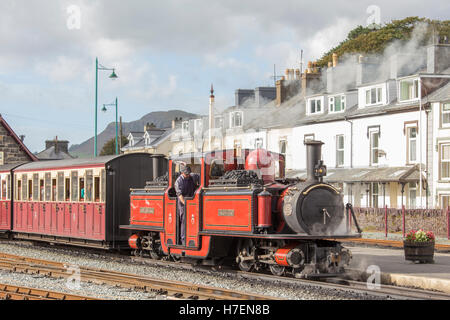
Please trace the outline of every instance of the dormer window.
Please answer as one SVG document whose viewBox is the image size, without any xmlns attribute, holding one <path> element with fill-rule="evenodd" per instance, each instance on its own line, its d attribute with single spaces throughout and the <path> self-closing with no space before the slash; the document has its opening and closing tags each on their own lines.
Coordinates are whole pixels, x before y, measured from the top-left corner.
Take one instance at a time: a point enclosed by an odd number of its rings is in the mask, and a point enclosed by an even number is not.
<svg viewBox="0 0 450 320">
<path fill-rule="evenodd" d="M 230 116 L 230 126 L 231 128 L 242 127 L 242 122 L 243 116 L 242 111 L 235 111 L 237 112 L 232 112 Z"/>
<path fill-rule="evenodd" d="M 375 88 L 366 89 L 365 92 L 365 105 L 368 106 L 372 105 L 381 104 L 382 102 L 382 87 L 377 87 Z"/>
<path fill-rule="evenodd" d="M 320 97 L 316 98 L 312 98 L 308 99 L 308 104 L 307 102 L 308 107 L 307 110 L 307 114 L 315 114 L 322 113 L 323 111 L 323 97 Z"/>
<path fill-rule="evenodd" d="M 329 108 L 330 112 L 341 112 L 345 110 L 346 100 L 345 95 L 339 95 L 335 96 L 329 97 Z"/>
<path fill-rule="evenodd" d="M 404 80 L 399 81 L 399 91 L 400 91 L 399 95 L 400 99 L 399 99 L 401 102 L 406 101 L 414 100 L 419 98 L 419 80 L 417 79 L 408 79 Z"/>
<path fill-rule="evenodd" d="M 185 135 L 189 133 L 189 121 L 183 121 L 182 124 L 182 134 Z"/>
<path fill-rule="evenodd" d="M 134 138 L 132 134 L 130 133 L 128 137 L 129 145 L 131 147 L 135 146 L 134 145 Z"/>
<path fill-rule="evenodd" d="M 150 136 L 147 131 L 144 136 L 145 145 L 147 146 L 150 145 L 150 140 L 151 142 Z"/>
</svg>

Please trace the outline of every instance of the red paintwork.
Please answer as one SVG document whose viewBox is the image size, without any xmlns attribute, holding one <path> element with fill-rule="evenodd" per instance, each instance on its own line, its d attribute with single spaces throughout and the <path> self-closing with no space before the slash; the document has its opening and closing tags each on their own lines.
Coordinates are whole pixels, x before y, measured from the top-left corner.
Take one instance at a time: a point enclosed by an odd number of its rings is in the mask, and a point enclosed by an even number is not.
<svg viewBox="0 0 450 320">
<path fill-rule="evenodd" d="M 287 256 L 290 251 L 297 246 L 298 246 L 298 243 L 294 242 L 290 244 L 289 244 L 286 246 L 277 250 L 275 254 L 275 260 L 277 263 L 278 264 L 282 266 L 289 266 L 289 264 L 287 260 Z"/>
<path fill-rule="evenodd" d="M 273 182 L 275 179 L 275 163 L 271 153 L 264 149 L 258 149 L 249 153 L 246 159 L 245 165 L 245 169 L 248 170 L 260 171 L 262 178 L 265 183 Z"/>
<path fill-rule="evenodd" d="M 130 224 L 132 225 L 151 226 L 159 228 L 162 228 L 164 223 L 164 196 L 146 195 L 132 195 L 130 202 Z M 151 208 L 154 211 L 151 214 Z"/>
<path fill-rule="evenodd" d="M 26 202 L 20 201 L 14 203 L 14 227 L 13 231 L 18 232 L 47 235 L 64 237 L 81 238 L 91 240 L 105 240 L 105 204 L 101 203 L 67 203 L 45 202 Z"/>
<path fill-rule="evenodd" d="M 201 245 L 199 249 L 194 250 L 190 250 L 182 248 L 172 248 L 168 246 L 167 246 L 166 242 L 165 233 L 160 234 L 161 238 L 161 242 L 163 251 L 166 255 L 169 254 L 176 254 L 181 255 L 184 251 L 186 256 L 196 257 L 201 258 L 206 258 L 208 255 L 210 247 L 211 237 L 209 236 L 202 236 L 201 239 Z M 169 251 L 170 248 L 170 253 Z"/>
<path fill-rule="evenodd" d="M 140 236 L 136 234 L 131 235 L 128 241 L 129 246 L 134 249 L 139 249 L 138 242 L 138 241 L 140 238 Z"/>
<path fill-rule="evenodd" d="M 199 196 L 200 191 L 198 190 L 192 200 L 186 200 L 186 244 L 190 247 L 199 247 L 199 233 L 200 223 L 199 219 L 200 195 Z"/>
<path fill-rule="evenodd" d="M 206 258 L 210 250 L 212 236 L 206 235 L 200 235 L 200 231 L 207 232 L 252 234 L 255 226 L 258 225 L 258 218 L 260 226 L 268 227 L 272 225 L 271 195 L 258 198 L 251 194 L 238 195 L 234 194 L 211 195 L 205 194 L 201 197 L 201 189 L 207 187 L 209 183 L 209 175 L 212 159 L 222 160 L 225 171 L 239 169 L 244 169 L 244 163 L 240 163 L 236 155 L 236 150 L 224 150 L 208 153 L 201 161 L 201 185 L 192 199 L 186 199 L 186 246 L 177 245 L 176 231 L 177 225 L 177 197 L 169 198 L 169 190 L 173 191 L 173 169 L 172 160 L 169 160 L 168 170 L 169 184 L 163 196 L 147 195 L 132 195 L 130 201 L 130 225 L 138 226 L 154 227 L 153 231 L 159 231 L 162 226 L 164 231 L 160 231 L 160 236 L 163 253 L 168 254 L 183 255 L 187 257 Z M 129 239 L 130 247 L 136 249 L 138 245 L 137 241 L 141 235 L 137 233 Z M 270 188 L 282 189 L 287 187 L 274 182 L 274 173 L 269 177 L 273 183 Z M 273 160 L 279 158 L 274 153 L 266 153 L 272 160 L 268 166 L 274 170 Z M 280 156 L 280 172 L 284 177 L 284 157 Z M 243 149 L 241 162 L 249 156 L 250 150 Z M 261 210 L 258 214 L 258 202 L 260 202 Z M 141 211 L 142 208 L 153 208 L 154 210 L 149 209 Z"/>
<path fill-rule="evenodd" d="M 30 173 L 35 172 L 42 171 L 49 171 L 60 170 L 58 171 L 67 170 L 73 170 L 89 168 L 104 168 L 106 164 L 102 163 L 100 164 L 91 164 L 75 166 L 54 167 L 46 168 L 38 168 L 34 169 L 30 172 L 30 169 L 19 169 L 13 171 L 16 173 Z"/>
<path fill-rule="evenodd" d="M 219 230 L 228 231 L 252 232 L 252 223 L 251 219 L 253 210 L 252 205 L 252 196 L 248 195 L 242 196 L 236 196 L 232 195 L 228 196 L 224 195 L 218 196 L 203 196 L 203 230 L 208 231 L 215 231 Z M 222 211 L 224 210 L 230 210 L 228 211 Z"/>
<path fill-rule="evenodd" d="M 2 200 L 4 201 L 0 201 L 0 231 L 6 231 L 11 230 L 11 201 L 7 200 Z"/>
<path fill-rule="evenodd" d="M 270 227 L 272 224 L 272 197 L 270 193 L 266 192 L 262 192 L 262 193 L 258 195 L 258 227 Z"/>
</svg>

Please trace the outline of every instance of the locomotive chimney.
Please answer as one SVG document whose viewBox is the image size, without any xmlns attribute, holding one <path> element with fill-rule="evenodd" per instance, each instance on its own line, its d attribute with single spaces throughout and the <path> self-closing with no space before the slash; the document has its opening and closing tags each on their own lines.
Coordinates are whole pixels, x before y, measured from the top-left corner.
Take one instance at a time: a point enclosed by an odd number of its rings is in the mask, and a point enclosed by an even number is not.
<svg viewBox="0 0 450 320">
<path fill-rule="evenodd" d="M 322 157 L 321 154 L 323 142 L 319 141 L 312 140 L 308 140 L 303 143 L 306 145 L 307 151 L 306 149 L 307 155 L 307 181 L 310 182 L 319 182 L 319 178 L 315 175 L 315 166 L 318 164 Z"/>
</svg>

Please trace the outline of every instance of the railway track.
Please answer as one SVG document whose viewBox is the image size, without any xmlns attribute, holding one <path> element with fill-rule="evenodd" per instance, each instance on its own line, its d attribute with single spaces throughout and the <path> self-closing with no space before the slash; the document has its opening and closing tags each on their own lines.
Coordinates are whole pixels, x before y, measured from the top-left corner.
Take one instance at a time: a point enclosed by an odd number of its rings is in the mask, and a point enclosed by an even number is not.
<svg viewBox="0 0 450 320">
<path fill-rule="evenodd" d="M 132 257 L 114 254 L 108 254 L 109 258 L 122 262 L 142 263 L 151 266 L 188 270 L 213 274 L 219 272 L 228 277 L 244 278 L 255 281 L 264 281 L 268 283 L 282 283 L 292 285 L 322 287 L 337 290 L 358 292 L 363 294 L 385 298 L 400 299 L 405 299 L 450 300 L 450 295 L 445 293 L 418 289 L 386 285 L 382 285 L 377 289 L 369 289 L 366 282 L 350 280 L 349 278 L 328 278 L 315 280 L 305 279 L 299 279 L 291 277 L 279 277 L 269 274 L 254 273 L 244 272 L 227 267 L 213 267 L 198 265 L 193 265 L 188 263 L 157 260 L 153 260 L 149 258 L 136 257 Z M 127 288 L 159 293 L 173 299 L 225 299 L 229 298 L 234 299 L 267 299 L 272 297 L 250 295 L 246 294 L 242 295 L 240 293 L 230 294 L 221 289 L 220 293 L 211 288 L 188 284 L 188 289 L 183 292 L 178 292 L 172 288 L 166 289 L 162 287 L 147 285 L 138 281 L 144 277 L 140 276 L 125 274 L 127 279 L 126 283 L 122 284 L 116 284 L 114 279 L 106 278 L 108 274 L 120 274 L 122 273 L 112 271 L 100 270 L 101 278 L 95 279 L 96 275 L 88 274 L 89 268 L 81 268 L 81 277 L 83 281 L 88 281 L 103 284 L 119 285 Z M 22 270 L 22 272 L 48 273 L 47 275 L 52 275 L 60 277 L 68 277 L 66 269 L 58 271 L 50 268 L 51 266 L 61 268 L 62 263 L 0 253 L 0 269 L 4 268 L 4 259 L 12 257 L 32 265 L 39 264 L 46 266 L 48 270 Z M 208 297 L 201 294 L 204 291 L 215 291 L 215 297 Z M 16 271 L 17 271 L 25 266 L 17 266 Z M 11 264 L 6 270 L 11 270 Z M 94 269 L 97 273 L 99 269 Z"/>
<path fill-rule="evenodd" d="M 91 297 L 87 297 L 52 291 L 33 288 L 26 287 L 7 284 L 0 284 L 0 300 L 99 300 Z"/>
<path fill-rule="evenodd" d="M 294 284 L 301 286 L 316 286 L 329 289 L 357 292 L 363 294 L 390 299 L 435 300 L 450 300 L 450 295 L 445 293 L 420 289 L 395 286 L 382 284 L 378 288 L 374 289 L 368 288 L 367 283 L 362 281 L 350 280 L 344 277 L 335 277 L 312 280 L 308 279 L 300 279 L 292 277 L 282 276 L 276 276 L 268 274 L 245 272 L 228 268 L 223 268 L 219 270 L 222 273 L 239 278 L 243 278 L 256 281 L 264 281 L 272 283 L 282 283 L 291 285 Z M 132 261 L 148 264 L 149 265 L 171 267 L 202 272 L 214 272 L 213 269 L 202 266 L 194 266 L 190 264 L 175 262 L 160 261 L 147 258 L 139 258 L 133 257 Z"/>
<path fill-rule="evenodd" d="M 156 279 L 138 275 L 130 274 L 107 270 L 83 267 L 79 267 L 80 275 L 80 280 L 98 284 L 104 284 L 146 292 L 151 292 L 162 298 L 173 299 L 214 300 L 275 300 L 276 298 L 267 296 L 250 294 L 226 289 L 204 286 L 185 282 Z M 69 267 L 62 263 L 3 253 L 0 253 L 0 269 L 14 272 L 43 275 L 48 277 L 59 278 L 69 278 L 72 274 L 67 271 Z"/>
</svg>

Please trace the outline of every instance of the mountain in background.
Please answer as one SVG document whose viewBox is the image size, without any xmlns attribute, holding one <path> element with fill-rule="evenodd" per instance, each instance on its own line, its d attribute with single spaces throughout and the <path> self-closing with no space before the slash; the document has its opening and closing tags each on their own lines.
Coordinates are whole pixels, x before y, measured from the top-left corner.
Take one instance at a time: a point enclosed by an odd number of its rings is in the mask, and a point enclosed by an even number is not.
<svg viewBox="0 0 450 320">
<path fill-rule="evenodd" d="M 346 54 L 360 53 L 363 54 L 381 54 L 388 45 L 395 41 L 406 42 L 412 38 L 414 28 L 419 25 L 423 26 L 423 36 L 420 40 L 419 45 L 426 45 L 434 42 L 435 38 L 439 37 L 448 41 L 450 38 L 450 20 L 446 20 L 442 21 L 416 17 L 408 17 L 401 20 L 394 20 L 376 28 L 359 26 L 349 32 L 347 38 L 338 45 L 327 52 L 316 62 L 319 67 L 325 67 L 328 63 L 332 61 L 332 54 L 335 53 L 340 57 Z"/>
<path fill-rule="evenodd" d="M 198 115 L 179 110 L 172 110 L 168 111 L 160 111 L 148 113 L 140 119 L 135 121 L 122 123 L 123 135 L 127 136 L 131 131 L 136 132 L 144 132 L 144 126 L 148 123 L 152 123 L 158 128 L 170 128 L 172 125 L 172 120 L 177 117 L 179 118 L 186 119 L 199 116 Z M 82 158 L 92 157 L 94 148 L 94 137 L 93 137 L 79 144 L 72 145 L 69 149 L 70 154 Z M 107 141 L 115 137 L 115 122 L 111 122 L 102 132 L 98 134 L 97 139 L 98 144 L 97 149 L 99 154 Z"/>
</svg>

